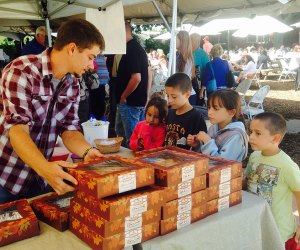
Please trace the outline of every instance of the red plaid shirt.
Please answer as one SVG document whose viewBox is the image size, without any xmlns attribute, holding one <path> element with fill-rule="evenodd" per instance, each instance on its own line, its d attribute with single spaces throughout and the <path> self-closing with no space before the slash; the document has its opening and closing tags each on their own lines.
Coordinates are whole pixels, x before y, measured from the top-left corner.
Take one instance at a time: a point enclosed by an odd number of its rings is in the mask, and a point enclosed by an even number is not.
<svg viewBox="0 0 300 250">
<path fill-rule="evenodd" d="M 51 158 L 58 135 L 67 130 L 80 130 L 78 114 L 79 94 L 79 85 L 76 78 L 67 73 L 63 80 L 63 86 L 61 91 L 54 106 L 52 116 L 48 124 L 48 135 L 45 139 L 45 123 L 48 110 L 55 91 L 52 81 L 52 70 L 50 60 L 50 48 L 38 55 L 30 55 L 20 57 L 13 61 L 5 67 L 0 84 L 0 185 L 13 194 L 25 194 L 35 180 L 45 185 L 44 180 L 32 169 L 22 161 L 13 149 L 10 143 L 9 136 L 9 130 L 13 125 L 20 124 L 25 124 L 29 126 L 30 134 L 32 139 L 44 155 L 47 160 Z M 42 134 L 44 134 L 45 143 L 43 148 L 39 147 Z"/>
</svg>

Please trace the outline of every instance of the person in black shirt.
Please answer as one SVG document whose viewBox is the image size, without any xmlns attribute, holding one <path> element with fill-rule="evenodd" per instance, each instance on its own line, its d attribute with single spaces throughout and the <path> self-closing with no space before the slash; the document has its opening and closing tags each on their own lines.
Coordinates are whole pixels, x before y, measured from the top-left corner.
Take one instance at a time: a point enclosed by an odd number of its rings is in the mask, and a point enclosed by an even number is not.
<svg viewBox="0 0 300 250">
<path fill-rule="evenodd" d="M 148 59 L 145 51 L 137 41 L 132 38 L 131 26 L 127 21 L 125 25 L 126 29 L 126 37 L 127 45 L 126 54 L 121 57 L 117 74 L 116 95 L 117 102 L 116 129 L 117 135 L 125 138 L 123 146 L 128 146 L 129 140 L 135 127 L 138 122 L 144 120 L 144 108 L 146 104 L 148 95 L 147 96 L 148 76 Z"/>
<path fill-rule="evenodd" d="M 207 131 L 206 124 L 200 112 L 193 108 L 193 107 L 189 102 L 189 97 L 191 93 L 191 83 L 190 79 L 186 74 L 182 73 L 176 73 L 167 79 L 165 86 L 168 99 L 168 104 L 171 108 L 169 111 L 166 119 L 167 127 L 165 142 L 165 145 L 171 145 L 180 147 L 186 149 L 190 149 L 191 145 L 187 145 L 187 138 L 189 134 L 198 133 L 201 131 Z"/>
</svg>

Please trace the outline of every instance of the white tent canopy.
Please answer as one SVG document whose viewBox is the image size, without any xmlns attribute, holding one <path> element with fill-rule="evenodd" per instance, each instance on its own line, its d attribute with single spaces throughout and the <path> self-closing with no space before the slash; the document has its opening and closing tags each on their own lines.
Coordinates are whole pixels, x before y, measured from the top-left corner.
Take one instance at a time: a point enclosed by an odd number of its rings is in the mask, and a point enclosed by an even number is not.
<svg viewBox="0 0 300 250">
<path fill-rule="evenodd" d="M 233 32 L 233 36 L 238 37 L 245 37 L 249 35 L 263 36 L 264 35 L 270 34 L 276 32 L 280 33 L 284 33 L 292 30 L 292 28 L 288 26 L 274 18 L 269 16 L 256 16 L 256 17 L 249 21 L 245 23 L 243 27 L 242 27 L 234 33 Z"/>
</svg>

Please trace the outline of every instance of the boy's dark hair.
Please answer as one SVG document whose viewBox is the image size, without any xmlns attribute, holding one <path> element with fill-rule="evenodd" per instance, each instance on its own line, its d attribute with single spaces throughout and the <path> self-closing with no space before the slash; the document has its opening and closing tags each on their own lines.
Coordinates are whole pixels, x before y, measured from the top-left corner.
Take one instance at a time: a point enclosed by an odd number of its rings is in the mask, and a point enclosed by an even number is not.
<svg viewBox="0 0 300 250">
<path fill-rule="evenodd" d="M 235 91 L 231 89 L 221 89 L 215 91 L 211 93 L 208 99 L 208 106 L 213 106 L 213 105 L 217 100 L 219 107 L 223 107 L 227 110 L 231 110 L 235 109 L 236 111 L 235 115 L 233 119 L 237 120 L 241 119 L 242 115 L 241 114 L 241 99 L 238 93 Z"/>
<path fill-rule="evenodd" d="M 174 74 L 168 78 L 165 84 L 165 87 L 169 87 L 178 88 L 183 94 L 191 90 L 192 86 L 192 84 L 190 78 L 184 73 L 176 73 Z"/>
<path fill-rule="evenodd" d="M 271 135 L 280 134 L 283 136 L 285 135 L 286 131 L 286 122 L 283 116 L 280 114 L 273 112 L 264 112 L 254 116 L 253 119 L 263 121 L 265 124 L 266 122 L 266 128 L 270 133 Z"/>
<path fill-rule="evenodd" d="M 150 99 L 146 107 L 145 112 L 146 114 L 147 112 L 149 107 L 153 106 L 158 109 L 159 115 L 159 119 L 160 123 L 163 123 L 165 118 L 166 118 L 168 110 L 167 101 L 164 99 L 158 96 L 155 96 Z"/>
<path fill-rule="evenodd" d="M 53 47 L 57 50 L 62 50 L 64 46 L 68 44 L 73 42 L 78 46 L 79 50 L 90 48 L 97 44 L 102 52 L 105 48 L 105 42 L 103 36 L 95 26 L 89 22 L 83 19 L 73 19 L 66 22 L 59 27 L 56 40 Z"/>
</svg>

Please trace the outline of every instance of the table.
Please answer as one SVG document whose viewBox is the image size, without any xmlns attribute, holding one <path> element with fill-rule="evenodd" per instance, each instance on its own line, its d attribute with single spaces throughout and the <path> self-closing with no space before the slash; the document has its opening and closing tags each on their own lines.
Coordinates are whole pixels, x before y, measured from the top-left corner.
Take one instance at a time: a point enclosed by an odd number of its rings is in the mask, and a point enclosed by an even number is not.
<svg viewBox="0 0 300 250">
<path fill-rule="evenodd" d="M 280 236 L 274 221 L 270 208 L 264 200 L 247 192 L 243 192 L 243 203 L 231 208 L 210 216 L 180 230 L 134 246 L 133 249 L 138 250 L 144 249 L 165 250 L 187 249 L 192 250 L 194 249 L 201 250 L 285 250 L 280 240 Z M 26 249 L 35 250 L 55 250 L 59 249 L 68 250 L 81 249 L 79 250 L 91 249 L 84 242 L 79 239 L 69 231 L 60 232 L 44 223 L 40 221 L 41 235 L 2 247 L 1 250 L 22 250 Z"/>
<path fill-rule="evenodd" d="M 152 249 L 159 250 L 161 249 L 166 250 L 181 250 L 185 249 L 192 250 L 242 250 L 284 250 L 284 247 L 280 240 L 280 236 L 269 206 L 263 199 L 255 195 L 243 191 L 242 198 L 243 200 L 241 204 L 208 217 L 179 230 L 171 233 L 137 245 L 133 249 L 142 250 L 148 250 Z"/>
</svg>

